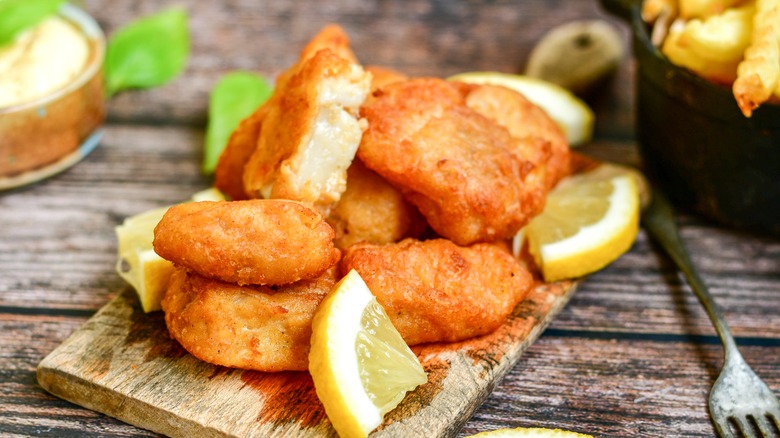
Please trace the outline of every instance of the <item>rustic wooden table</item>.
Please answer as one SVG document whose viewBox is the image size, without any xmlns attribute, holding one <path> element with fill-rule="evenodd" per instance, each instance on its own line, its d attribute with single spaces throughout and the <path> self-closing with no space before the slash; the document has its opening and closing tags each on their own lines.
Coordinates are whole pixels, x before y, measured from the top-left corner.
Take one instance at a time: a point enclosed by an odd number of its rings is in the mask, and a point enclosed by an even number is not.
<svg viewBox="0 0 780 438">
<path fill-rule="evenodd" d="M 35 372 L 38 363 L 126 285 L 115 273 L 116 249 L 114 227 L 129 215 L 182 200 L 211 184 L 199 171 L 209 90 L 223 73 L 237 69 L 253 70 L 271 77 L 292 63 L 300 46 L 325 23 L 336 22 L 346 28 L 363 63 L 390 66 L 413 75 L 445 75 L 474 70 L 522 71 L 531 47 L 549 28 L 572 20 L 600 18 L 612 21 L 628 42 L 627 27 L 602 11 L 596 0 L 472 1 L 243 1 L 86 1 L 82 3 L 108 33 L 130 20 L 177 2 L 189 10 L 193 44 L 188 70 L 175 82 L 151 91 L 125 93 L 110 100 L 104 140 L 92 154 L 72 169 L 41 183 L 0 194 L 0 435 L 89 436 L 147 436 L 148 432 L 53 397 L 37 386 Z M 568 305 L 462 429 L 461 436 L 499 427 L 524 426 L 558 427 L 604 436 L 714 436 L 705 401 L 722 362 L 722 351 L 708 319 L 680 275 L 642 231 L 631 251 L 606 269 L 586 279 Z M 730 323 L 745 358 L 776 392 L 780 394 L 780 241 L 723 229 L 690 215 L 681 215 L 682 235 Z M 633 123 L 633 63 L 627 55 L 614 79 L 588 100 L 597 113 L 595 139 L 581 150 L 599 158 L 638 165 Z"/>
</svg>

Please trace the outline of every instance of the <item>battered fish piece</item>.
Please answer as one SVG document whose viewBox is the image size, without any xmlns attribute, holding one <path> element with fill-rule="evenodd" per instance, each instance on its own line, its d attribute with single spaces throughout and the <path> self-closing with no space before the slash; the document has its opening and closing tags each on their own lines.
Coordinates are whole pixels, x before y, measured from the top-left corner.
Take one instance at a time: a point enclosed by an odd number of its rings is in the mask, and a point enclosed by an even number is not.
<svg viewBox="0 0 780 438">
<path fill-rule="evenodd" d="M 428 224 L 414 206 L 408 203 L 400 192 L 374 172 L 367 168 L 356 158 L 348 170 L 347 189 L 331 211 L 327 221 L 334 229 L 336 234 L 335 243 L 336 247 L 342 249 L 362 241 L 379 244 L 394 243 L 406 237 L 419 237 Z"/>
<path fill-rule="evenodd" d="M 245 200 L 216 202 L 208 201 L 187 203 L 174 206 L 167 211 L 154 230 L 154 249 L 157 254 L 179 266 L 185 267 L 204 276 L 236 284 L 281 285 L 316 277 L 338 262 L 341 252 L 333 246 L 334 231 L 317 212 L 297 202 L 285 200 Z"/>
<path fill-rule="evenodd" d="M 351 48 L 349 38 L 345 31 L 339 25 L 333 24 L 329 24 L 324 27 L 304 46 L 299 55 L 299 60 L 305 60 L 312 57 L 321 50 L 328 49 L 341 58 L 354 64 L 358 64 L 358 60 Z"/>
<path fill-rule="evenodd" d="M 494 121 L 478 113 L 465 104 L 470 87 L 466 84 L 433 78 L 420 78 L 390 84 L 373 93 L 362 107 L 362 115 L 370 122 L 357 154 L 366 165 L 400 189 L 409 201 L 416 206 L 436 232 L 460 245 L 492 241 L 511 237 L 542 209 L 546 190 L 542 180 L 529 178 L 536 166 L 519 155 L 519 140 Z"/>
<path fill-rule="evenodd" d="M 500 245 L 488 244 L 477 244 L 470 247 L 460 247 L 445 239 L 421 241 L 407 239 L 395 244 L 386 245 L 358 244 L 347 248 L 339 267 L 343 276 L 353 268 L 359 273 L 384 309 L 406 342 L 410 345 L 433 342 L 455 342 L 490 333 L 503 324 L 516 306 L 528 293 L 533 281 L 529 272 Z"/>
<path fill-rule="evenodd" d="M 346 171 L 353 159 L 366 125 L 359 117 L 359 109 L 370 89 L 371 76 L 352 60 L 339 56 L 346 51 L 342 39 L 327 35 L 318 37 L 303 50 L 301 60 L 281 76 L 274 93 L 266 104 L 267 110 L 256 148 L 244 168 L 243 179 L 245 192 L 252 197 L 291 199 L 326 206 L 336 202 L 346 188 Z"/>
<path fill-rule="evenodd" d="M 215 173 L 215 186 L 234 200 L 248 199 L 252 197 L 244 189 L 243 175 L 245 166 L 255 151 L 260 135 L 263 120 L 269 109 L 279 105 L 280 93 L 275 93 L 266 103 L 262 105 L 251 115 L 242 121 L 232 134 L 226 147 L 221 154 Z M 277 80 L 275 89 L 284 89 L 292 76 L 297 73 L 304 61 L 314 56 L 320 50 L 327 49 L 342 58 L 353 63 L 357 63 L 357 59 L 349 45 L 349 40 L 342 28 L 336 25 L 327 25 L 301 50 L 298 64 L 281 75 Z"/>
<path fill-rule="evenodd" d="M 364 69 L 372 75 L 371 86 L 371 90 L 374 91 L 392 83 L 400 82 L 409 79 L 407 75 L 392 69 L 385 67 L 372 65 L 364 67 L 366 68 Z"/>
<path fill-rule="evenodd" d="M 258 109 L 240 123 L 231 135 L 225 148 L 221 154 L 215 170 L 214 186 L 233 200 L 243 200 L 251 198 L 244 189 L 243 176 L 245 164 L 254 153 L 268 106 L 261 105 Z"/>
<path fill-rule="evenodd" d="M 517 153 L 534 163 L 535 169 L 528 178 L 542 178 L 548 191 L 561 179 L 569 174 L 569 146 L 564 134 L 558 125 L 548 116 L 546 112 L 519 93 L 506 87 L 491 85 L 469 85 L 470 89 L 466 98 L 466 104 L 475 111 L 493 120 L 508 130 L 511 135 L 519 140 Z"/>
<path fill-rule="evenodd" d="M 312 318 L 318 305 L 336 283 L 334 267 L 319 277 L 279 287 L 253 286 L 240 286 L 207 278 L 178 267 L 171 278 L 162 306 L 169 333 L 190 353 L 201 360 L 217 365 L 270 372 L 286 370 L 307 370 Z"/>
</svg>

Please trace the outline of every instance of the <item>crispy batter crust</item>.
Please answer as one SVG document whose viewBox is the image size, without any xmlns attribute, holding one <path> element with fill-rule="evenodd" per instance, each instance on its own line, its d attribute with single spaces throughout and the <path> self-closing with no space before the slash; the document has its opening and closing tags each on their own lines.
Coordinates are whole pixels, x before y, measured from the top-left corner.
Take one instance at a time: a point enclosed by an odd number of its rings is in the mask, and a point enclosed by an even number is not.
<svg viewBox="0 0 780 438">
<path fill-rule="evenodd" d="M 244 200 L 246 201 L 198 202 L 181 204 L 170 208 L 155 229 L 154 249 L 161 257 L 208 277 L 239 284 L 287 284 L 316 277 L 339 261 L 340 251 L 333 246 L 334 231 L 317 212 L 297 202 L 282 200 Z"/>
<path fill-rule="evenodd" d="M 390 84 L 375 92 L 363 105 L 362 112 L 369 124 L 358 151 L 359 158 L 370 168 L 401 189 L 409 201 L 417 206 L 435 231 L 461 245 L 507 238 L 513 235 L 542 209 L 544 195 L 544 185 L 526 177 L 534 171 L 535 164 L 519 155 L 520 142 L 496 122 L 478 113 L 466 105 L 466 97 L 470 89 L 468 85 L 434 78 L 420 78 Z"/>
<path fill-rule="evenodd" d="M 555 185 L 561 179 L 569 174 L 569 147 L 565 136 L 560 128 L 543 110 L 516 91 L 504 87 L 492 85 L 474 85 L 470 86 L 465 104 L 480 114 L 496 122 L 509 131 L 510 135 L 518 139 L 516 152 L 533 163 L 536 167 L 526 180 L 526 184 L 531 184 L 530 178 L 544 179 L 544 193 Z"/>
<path fill-rule="evenodd" d="M 399 243 L 387 245 L 358 244 L 347 248 L 339 266 L 342 275 L 354 269 L 359 273 L 384 309 L 406 342 L 410 345 L 433 342 L 454 342 L 489 333 L 498 328 L 529 291 L 533 281 L 530 273 L 500 245 L 488 244 L 477 244 L 470 247 L 460 247 L 444 239 L 421 241 L 406 239 Z"/>
<path fill-rule="evenodd" d="M 381 66 L 371 65 L 365 66 L 365 70 L 372 75 L 371 86 L 372 92 L 392 83 L 403 81 L 409 79 L 405 74 L 393 69 Z"/>
<path fill-rule="evenodd" d="M 214 186 L 233 200 L 242 200 L 251 198 L 244 189 L 243 176 L 245 164 L 254 153 L 268 107 L 262 104 L 258 109 L 240 123 L 231 135 L 225 148 L 221 154 L 215 170 Z"/>
<path fill-rule="evenodd" d="M 428 225 L 413 205 L 409 204 L 400 192 L 377 174 L 366 167 L 360 160 L 356 158 L 348 170 L 347 188 L 338 203 L 333 207 L 327 221 L 336 231 L 335 246 L 341 249 L 362 241 L 379 244 L 394 243 L 406 237 L 418 237 Z"/>
<path fill-rule="evenodd" d="M 260 286 L 240 286 L 207 278 L 178 267 L 171 278 L 162 306 L 170 334 L 193 356 L 210 363 L 223 366 L 264 371 L 307 370 L 312 318 L 316 308 L 335 283 L 335 269 L 328 270 L 321 277 L 275 288 Z"/>
</svg>

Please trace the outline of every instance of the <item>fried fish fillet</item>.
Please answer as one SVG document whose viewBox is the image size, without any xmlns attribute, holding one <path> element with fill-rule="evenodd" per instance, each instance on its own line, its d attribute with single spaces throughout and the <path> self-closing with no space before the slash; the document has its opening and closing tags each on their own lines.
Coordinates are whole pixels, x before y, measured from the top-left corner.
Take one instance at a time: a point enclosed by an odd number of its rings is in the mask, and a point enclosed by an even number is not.
<svg viewBox="0 0 780 438">
<path fill-rule="evenodd" d="M 279 287 L 255 286 L 241 286 L 207 278 L 178 267 L 172 276 L 162 303 L 166 324 L 171 335 L 192 355 L 204 361 L 217 365 L 270 372 L 274 371 L 307 370 L 312 318 L 318 305 L 335 284 L 335 268 L 328 270 L 319 277 Z"/>
<path fill-rule="evenodd" d="M 229 139 L 228 143 L 222 153 L 215 172 L 215 186 L 234 200 L 249 199 L 250 195 L 245 192 L 243 178 L 244 168 L 257 147 L 263 120 L 268 110 L 278 104 L 280 93 L 276 93 L 269 99 L 268 103 L 262 105 L 240 123 Z M 341 27 L 332 24 L 324 27 L 300 52 L 298 64 L 281 75 L 277 79 L 275 88 L 284 88 L 289 80 L 297 71 L 304 61 L 314 56 L 320 50 L 327 49 L 349 62 L 357 63 L 356 57 L 350 47 L 348 37 Z"/>
<path fill-rule="evenodd" d="M 416 208 L 407 202 L 402 194 L 380 176 L 366 167 L 359 159 L 355 159 L 348 170 L 347 187 L 341 198 L 333 207 L 327 221 L 334 229 L 336 234 L 335 243 L 336 247 L 342 249 L 362 241 L 380 244 L 396 242 L 406 237 L 418 237 L 428 225 Z"/>
<path fill-rule="evenodd" d="M 415 204 L 436 232 L 460 245 L 491 241 L 511 237 L 543 208 L 545 188 L 543 180 L 530 178 L 536 165 L 518 154 L 520 141 L 499 124 L 468 107 L 466 101 L 470 87 L 466 84 L 433 78 L 419 78 L 390 84 L 376 91 L 364 104 L 361 111 L 369 124 L 358 151 L 358 156 L 366 165 L 400 189 L 411 203 Z"/>
<path fill-rule="evenodd" d="M 466 105 L 485 117 L 490 118 L 509 131 L 510 135 L 518 139 L 517 152 L 523 157 L 534 163 L 535 168 L 529 178 L 542 178 L 548 191 L 561 179 L 569 174 L 569 146 L 564 134 L 558 125 L 549 117 L 545 111 L 514 90 L 501 86 L 472 84 L 466 98 Z"/>
<path fill-rule="evenodd" d="M 371 90 L 374 91 L 392 83 L 398 82 L 409 79 L 407 75 L 393 69 L 385 67 L 373 65 L 365 66 L 365 70 L 370 73 L 372 77 L 371 84 Z"/>
<path fill-rule="evenodd" d="M 346 173 L 361 139 L 365 124 L 359 117 L 359 109 L 370 89 L 371 75 L 365 72 L 353 59 L 344 58 L 352 53 L 346 45 L 346 36 L 336 38 L 332 27 L 325 36 L 320 35 L 303 50 L 300 62 L 281 75 L 273 95 L 265 105 L 267 109 L 256 147 L 244 168 L 243 179 L 245 192 L 252 197 L 290 199 L 327 206 L 338 200 L 346 187 Z"/>
<path fill-rule="evenodd" d="M 407 239 L 395 244 L 384 245 L 356 244 L 346 249 L 339 268 L 343 276 L 353 268 L 359 273 L 384 309 L 406 342 L 410 345 L 433 342 L 454 342 L 490 333 L 500 326 L 529 291 L 533 281 L 530 273 L 500 245 L 482 243 L 467 247 L 460 247 L 445 239 L 422 241 Z"/>
<path fill-rule="evenodd" d="M 285 200 L 212 201 L 186 203 L 170 207 L 154 230 L 154 249 L 157 254 L 179 266 L 185 267 L 204 276 L 238 284 L 261 284 L 280 285 L 317 277 L 340 260 L 340 251 L 333 246 L 334 231 L 317 212 L 297 202 Z"/>
<path fill-rule="evenodd" d="M 304 47 L 299 54 L 299 60 L 305 60 L 312 57 L 321 50 L 328 49 L 341 58 L 354 64 L 358 64 L 358 60 L 351 48 L 349 38 L 345 31 L 339 25 L 333 24 L 328 24 L 321 29 Z"/>
</svg>

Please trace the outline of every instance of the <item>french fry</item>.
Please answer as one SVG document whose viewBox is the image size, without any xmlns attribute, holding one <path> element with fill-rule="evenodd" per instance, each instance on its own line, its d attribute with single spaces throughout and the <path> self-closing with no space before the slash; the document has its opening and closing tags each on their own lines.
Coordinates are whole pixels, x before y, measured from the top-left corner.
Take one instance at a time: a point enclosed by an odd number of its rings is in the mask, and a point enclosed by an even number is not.
<svg viewBox="0 0 780 438">
<path fill-rule="evenodd" d="M 710 16 L 703 19 L 692 19 L 687 22 L 680 36 L 680 44 L 689 46 L 691 50 L 703 58 L 725 63 L 739 62 L 743 57 L 744 52 L 750 43 L 755 9 L 754 3 L 750 2 L 744 6 L 729 9 L 720 14 Z"/>
<path fill-rule="evenodd" d="M 737 71 L 737 77 L 732 87 L 733 93 L 741 110 L 746 117 L 750 117 L 755 109 L 770 98 L 779 86 L 780 78 L 780 0 L 757 0 L 750 45 L 746 49 L 744 59 L 739 65 Z"/>
<path fill-rule="evenodd" d="M 677 0 L 645 0 L 642 4 L 642 9 L 641 14 L 644 21 L 648 23 L 653 23 L 663 14 L 668 13 L 677 14 Z"/>
<path fill-rule="evenodd" d="M 736 5 L 742 2 L 742 0 L 680 0 L 679 7 L 681 17 L 685 19 L 700 18 L 706 18 L 710 16 L 719 14 Z"/>
<path fill-rule="evenodd" d="M 730 84 L 735 80 L 737 67 L 739 63 L 739 58 L 735 61 L 725 62 L 719 61 L 703 55 L 692 49 L 691 45 L 682 39 L 683 30 L 677 29 L 677 26 L 672 26 L 664 42 L 661 50 L 668 59 L 674 64 L 688 69 L 700 76 L 714 82 L 726 84 Z"/>
<path fill-rule="evenodd" d="M 672 22 L 677 18 L 678 11 L 677 0 L 645 0 L 642 4 L 642 17 L 644 21 L 652 25 L 651 40 L 652 44 L 657 47 L 661 46 L 667 35 Z"/>
</svg>

